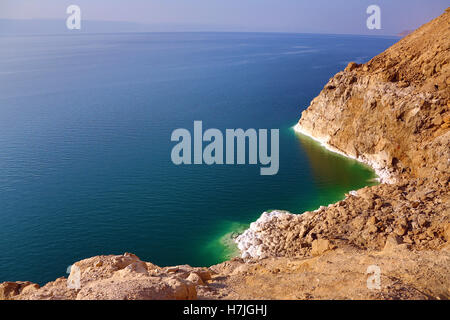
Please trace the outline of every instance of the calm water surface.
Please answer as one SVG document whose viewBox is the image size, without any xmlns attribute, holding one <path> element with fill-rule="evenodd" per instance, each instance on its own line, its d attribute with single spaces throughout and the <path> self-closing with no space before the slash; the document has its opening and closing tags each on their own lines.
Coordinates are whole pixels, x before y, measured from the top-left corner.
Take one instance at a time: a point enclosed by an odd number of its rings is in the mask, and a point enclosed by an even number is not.
<svg viewBox="0 0 450 320">
<path fill-rule="evenodd" d="M 223 261 L 231 251 L 224 243 L 226 233 L 244 228 L 265 210 L 282 209 L 298 213 L 339 200 L 347 192 L 369 184 L 374 175 L 369 169 L 353 161 L 328 152 L 309 139 L 299 137 L 291 130 L 301 113 L 333 74 L 344 68 L 349 61 L 364 62 L 393 44 L 397 39 L 347 36 L 285 34 L 191 33 L 129 34 L 0 37 L 0 280 L 27 280 L 43 283 L 64 275 L 67 266 L 78 260 L 95 255 L 133 252 L 143 259 L 161 265 L 189 264 L 194 265 L 210 265 Z M 280 128 L 280 168 L 277 176 L 259 176 L 259 166 L 174 166 L 170 159 L 170 133 L 178 127 L 192 130 L 193 120 L 202 120 L 204 128 Z"/>
</svg>

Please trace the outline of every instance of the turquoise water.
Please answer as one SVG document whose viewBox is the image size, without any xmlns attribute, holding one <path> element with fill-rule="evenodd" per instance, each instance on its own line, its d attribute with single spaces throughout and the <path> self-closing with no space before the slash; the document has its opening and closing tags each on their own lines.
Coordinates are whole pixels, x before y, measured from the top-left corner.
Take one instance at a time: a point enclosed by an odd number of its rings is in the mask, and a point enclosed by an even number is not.
<svg viewBox="0 0 450 320">
<path fill-rule="evenodd" d="M 95 255 L 133 252 L 143 259 L 161 265 L 189 264 L 194 265 L 210 265 L 223 261 L 234 250 L 227 246 L 229 233 L 243 229 L 268 209 L 281 209 L 299 213 L 342 199 L 344 193 L 371 183 L 374 174 L 366 167 L 325 150 L 309 139 L 295 134 L 292 128 L 304 109 L 333 74 L 344 68 L 349 61 L 365 61 L 394 43 L 397 39 L 347 36 L 283 34 L 193 33 L 129 34 L 0 37 L 0 280 L 27 280 L 43 283 L 64 275 L 67 266 L 78 260 Z M 202 120 L 204 128 L 280 128 L 280 170 L 276 176 L 259 176 L 259 166 L 174 166 L 170 159 L 170 133 L 177 128 L 192 128 L 194 120 Z"/>
</svg>

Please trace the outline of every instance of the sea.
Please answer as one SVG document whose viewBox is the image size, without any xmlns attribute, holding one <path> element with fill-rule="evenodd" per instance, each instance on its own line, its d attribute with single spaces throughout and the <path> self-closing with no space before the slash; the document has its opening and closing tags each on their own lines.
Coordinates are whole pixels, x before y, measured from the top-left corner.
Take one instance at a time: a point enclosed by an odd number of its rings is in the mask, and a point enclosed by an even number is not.
<svg viewBox="0 0 450 320">
<path fill-rule="evenodd" d="M 279 209 L 299 214 L 343 199 L 346 192 L 376 183 L 374 171 L 364 165 L 326 150 L 313 140 L 295 133 L 293 127 L 309 104 L 333 75 L 343 69 L 351 61 L 366 62 L 396 42 L 399 38 L 340 35 L 262 33 L 146 33 L 66 34 L 57 35 L 0 35 L 0 282 L 25 280 L 42 284 L 66 275 L 67 267 L 79 260 L 97 255 L 132 253 L 159 266 L 186 264 L 194 266 L 211 266 L 238 254 L 232 239 L 265 211 Z M 279 129 L 279 170 L 276 175 L 262 176 L 259 165 L 175 165 L 171 160 L 171 133 L 178 128 L 193 130 L 194 121 L 202 121 L 204 129 Z"/>
</svg>

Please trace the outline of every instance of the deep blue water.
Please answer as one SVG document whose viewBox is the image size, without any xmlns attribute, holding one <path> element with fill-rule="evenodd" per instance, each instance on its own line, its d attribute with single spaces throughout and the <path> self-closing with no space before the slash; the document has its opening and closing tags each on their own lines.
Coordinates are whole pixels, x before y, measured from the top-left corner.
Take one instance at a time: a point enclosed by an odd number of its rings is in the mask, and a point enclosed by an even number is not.
<svg viewBox="0 0 450 320">
<path fill-rule="evenodd" d="M 208 33 L 122 34 L 0 37 L 0 280 L 27 280 L 43 283 L 64 275 L 67 266 L 78 260 L 95 255 L 133 252 L 143 259 L 161 265 L 189 264 L 194 265 L 210 265 L 222 261 L 230 251 L 219 242 L 224 235 L 257 219 L 264 210 L 283 209 L 298 213 L 338 200 L 346 192 L 368 184 L 373 175 L 371 171 L 355 162 L 327 152 L 308 139 L 297 137 L 291 129 L 304 109 L 333 74 L 344 68 L 349 61 L 364 62 L 393 44 L 397 39 L 349 36 L 282 34 Z M 177 128 L 192 128 L 194 120 L 202 120 L 204 128 L 280 128 L 280 168 L 277 176 L 259 176 L 259 166 L 174 166 L 170 159 L 172 131 Z"/>
</svg>

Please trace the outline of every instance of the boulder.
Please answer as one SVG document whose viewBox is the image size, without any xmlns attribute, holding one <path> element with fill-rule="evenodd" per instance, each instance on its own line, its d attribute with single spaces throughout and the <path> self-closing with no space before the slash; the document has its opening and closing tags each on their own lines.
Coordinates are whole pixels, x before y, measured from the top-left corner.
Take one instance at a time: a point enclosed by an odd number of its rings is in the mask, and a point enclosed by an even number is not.
<svg viewBox="0 0 450 320">
<path fill-rule="evenodd" d="M 312 242 L 311 254 L 314 255 L 320 255 L 329 250 L 333 249 L 333 246 L 329 240 L 323 239 L 317 239 Z"/>
</svg>

